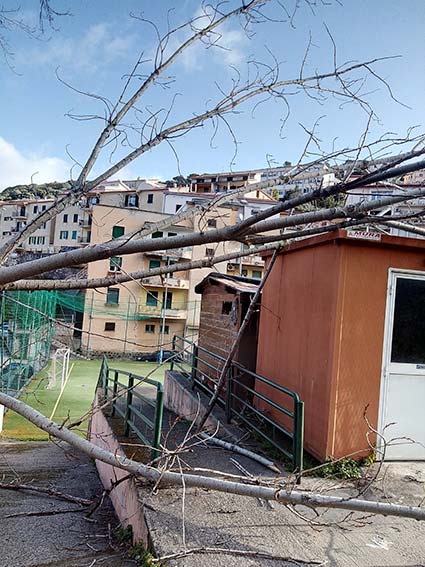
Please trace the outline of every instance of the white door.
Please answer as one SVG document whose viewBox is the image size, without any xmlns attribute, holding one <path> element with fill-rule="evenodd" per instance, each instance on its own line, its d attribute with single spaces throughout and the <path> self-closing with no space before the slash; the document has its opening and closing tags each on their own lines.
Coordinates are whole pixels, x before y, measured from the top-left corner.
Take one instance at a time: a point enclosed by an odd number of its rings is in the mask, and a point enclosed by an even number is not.
<svg viewBox="0 0 425 567">
<path fill-rule="evenodd" d="M 425 272 L 399 272 L 390 270 L 387 303 L 386 326 L 385 332 L 379 427 L 380 432 L 390 444 L 387 448 L 385 458 L 392 460 L 425 460 Z"/>
</svg>

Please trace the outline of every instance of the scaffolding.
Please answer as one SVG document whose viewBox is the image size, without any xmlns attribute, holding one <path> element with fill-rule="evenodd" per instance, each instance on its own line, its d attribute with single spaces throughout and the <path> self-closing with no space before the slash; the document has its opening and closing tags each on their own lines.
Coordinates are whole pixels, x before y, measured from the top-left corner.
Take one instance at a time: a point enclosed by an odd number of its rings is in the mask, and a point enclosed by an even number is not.
<svg viewBox="0 0 425 567">
<path fill-rule="evenodd" d="M 55 331 L 54 320 L 56 314 L 57 298 L 56 292 L 46 291 L 14 291 L 8 292 L 2 291 L 0 295 L 0 390 L 14 397 L 18 397 L 33 375 L 46 366 L 49 360 L 52 340 Z"/>
</svg>

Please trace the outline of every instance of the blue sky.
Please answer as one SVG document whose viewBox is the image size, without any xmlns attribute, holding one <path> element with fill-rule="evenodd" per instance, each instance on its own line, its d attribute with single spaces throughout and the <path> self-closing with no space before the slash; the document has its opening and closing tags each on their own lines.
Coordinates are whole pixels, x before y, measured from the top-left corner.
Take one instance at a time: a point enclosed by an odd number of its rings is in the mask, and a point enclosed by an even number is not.
<svg viewBox="0 0 425 567">
<path fill-rule="evenodd" d="M 31 39 L 16 32 L 9 38 L 14 51 L 14 73 L 5 65 L 0 66 L 1 81 L 0 98 L 0 189 L 13 184 L 30 182 L 32 173 L 35 182 L 69 178 L 73 158 L 78 162 L 84 161 L 101 127 L 100 121 L 72 121 L 66 113 L 89 114 L 99 112 L 101 105 L 77 94 L 58 81 L 55 69 L 64 80 L 76 88 L 100 94 L 114 100 L 118 94 L 127 73 L 142 49 L 147 59 L 152 56 L 155 43 L 154 29 L 129 16 L 141 12 L 164 30 L 168 8 L 174 8 L 171 21 L 179 23 L 199 12 L 201 2 L 194 0 L 122 1 L 108 0 L 51 1 L 57 6 L 68 5 L 73 15 L 57 19 L 57 30 L 48 30 L 46 36 L 39 40 Z M 248 39 L 237 20 L 225 25 L 222 41 L 228 50 L 194 47 L 169 71 L 177 77 L 171 89 L 154 88 L 143 100 L 141 117 L 168 104 L 174 94 L 178 93 L 169 123 L 189 117 L 220 95 L 216 85 L 228 86 L 234 74 L 229 65 L 236 65 L 244 74 L 248 57 L 270 62 L 269 49 L 280 63 L 281 77 L 297 78 L 310 33 L 313 43 L 304 73 L 327 72 L 332 68 L 333 48 L 324 24 L 328 26 L 336 43 L 339 62 L 397 55 L 402 57 L 380 63 L 373 68 L 389 82 L 396 97 L 410 108 L 402 106 L 391 99 L 385 85 L 375 80 L 368 81 L 364 88 L 380 121 L 372 125 L 369 140 L 389 131 L 404 135 L 409 126 L 418 125 L 418 134 L 424 124 L 425 62 L 425 2 L 421 0 L 347 0 L 342 6 L 336 2 L 317 8 L 314 13 L 302 2 L 293 25 L 268 22 L 255 27 L 255 36 Z M 240 109 L 244 111 L 229 118 L 239 143 L 236 159 L 232 137 L 223 124 L 211 142 L 212 128 L 208 126 L 190 133 L 175 143 L 179 164 L 168 144 L 159 146 L 130 165 L 118 178 L 157 176 L 165 179 L 183 173 L 266 167 L 268 163 L 279 164 L 286 160 L 297 161 L 307 137 L 300 123 L 309 129 L 320 116 L 318 134 L 324 148 L 356 146 L 368 118 L 361 109 L 332 100 L 320 104 L 303 94 L 290 97 L 291 114 L 282 132 L 279 127 L 286 108 L 277 101 L 264 102 L 252 114 L 252 104 Z M 24 17 L 32 20 L 37 0 L 23 0 L 20 4 Z M 110 154 L 104 154 L 93 173 L 99 174 L 109 164 Z M 267 13 L 277 18 L 284 16 L 281 9 L 271 0 Z M 123 149 L 118 149 L 112 160 L 122 155 Z M 290 0 L 286 4 L 290 10 L 295 0 Z M 232 0 L 228 6 L 236 6 L 238 1 Z M 73 171 L 74 176 L 79 172 L 76 165 Z"/>
</svg>

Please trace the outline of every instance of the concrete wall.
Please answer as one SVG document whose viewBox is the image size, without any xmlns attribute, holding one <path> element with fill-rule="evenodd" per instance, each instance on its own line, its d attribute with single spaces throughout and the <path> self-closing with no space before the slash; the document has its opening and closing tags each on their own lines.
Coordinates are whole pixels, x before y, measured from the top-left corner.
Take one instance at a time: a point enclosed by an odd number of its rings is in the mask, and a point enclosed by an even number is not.
<svg viewBox="0 0 425 567">
<path fill-rule="evenodd" d="M 149 544 L 148 530 L 143 515 L 143 505 L 139 502 L 137 489 L 135 481 L 131 479 L 122 482 L 115 487 L 110 494 L 110 497 L 116 513 L 124 528 L 130 524 L 133 529 L 133 541 L 136 542 L 142 540 L 146 548 Z M 102 411 L 98 408 L 99 404 L 98 394 L 96 394 L 90 426 L 89 437 L 89 441 L 102 448 L 118 456 L 124 457 L 126 456 Z M 111 488 L 112 483 L 127 476 L 127 472 L 107 464 L 100 461 L 96 461 L 96 466 L 103 485 L 107 489 Z"/>
</svg>

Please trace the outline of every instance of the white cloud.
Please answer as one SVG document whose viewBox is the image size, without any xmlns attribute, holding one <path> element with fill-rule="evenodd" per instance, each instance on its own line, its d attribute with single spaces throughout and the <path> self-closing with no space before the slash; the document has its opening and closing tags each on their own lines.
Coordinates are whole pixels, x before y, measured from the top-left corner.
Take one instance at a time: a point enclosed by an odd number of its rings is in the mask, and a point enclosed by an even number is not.
<svg viewBox="0 0 425 567">
<path fill-rule="evenodd" d="M 223 66 L 238 66 L 247 60 L 247 48 L 249 43 L 249 39 L 242 27 L 225 23 L 212 32 L 207 40 L 203 42 L 199 40 L 192 45 L 181 54 L 179 61 L 187 71 L 191 72 L 200 70 L 208 66 L 211 59 L 217 64 Z M 194 26 L 193 30 L 186 28 L 184 33 L 178 35 L 173 35 L 167 46 L 167 56 L 190 37 L 194 32 L 199 30 L 208 25 L 214 17 L 212 6 L 208 4 L 197 9 L 193 16 Z"/>
<path fill-rule="evenodd" d="M 187 71 L 192 71 L 199 70 L 207 65 L 208 57 L 212 58 L 216 64 L 228 66 L 230 65 L 237 66 L 244 62 L 247 59 L 246 54 L 246 48 L 249 41 L 245 33 L 241 30 L 228 27 L 223 27 L 220 31 L 221 34 L 213 37 L 214 45 L 207 48 L 207 45 L 199 41 L 187 49 L 182 55 L 180 60 Z"/>
<path fill-rule="evenodd" d="M 35 64 L 59 64 L 77 71 L 93 71 L 131 54 L 134 41 L 134 34 L 118 35 L 113 25 L 108 23 L 99 23 L 89 27 L 81 38 L 66 38 L 62 36 L 53 39 L 39 47 L 23 54 L 18 58 L 20 63 Z"/>
<path fill-rule="evenodd" d="M 0 191 L 10 186 L 30 183 L 32 175 L 34 183 L 41 183 L 49 181 L 63 181 L 68 179 L 70 174 L 69 166 L 65 161 L 60 158 L 35 154 L 29 154 L 25 155 L 18 150 L 15 146 L 0 137 Z"/>
</svg>

